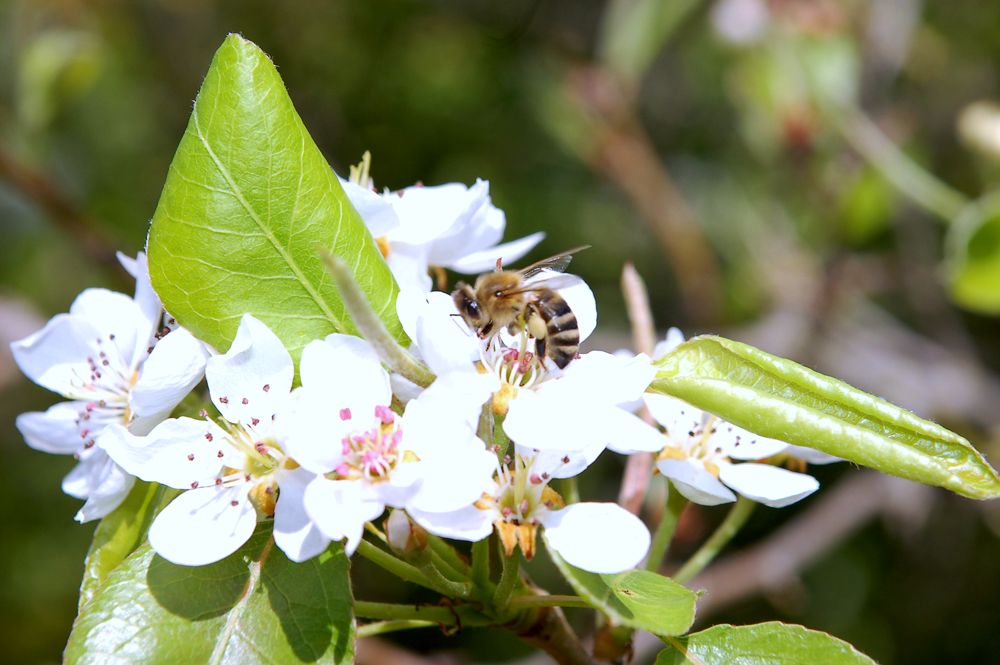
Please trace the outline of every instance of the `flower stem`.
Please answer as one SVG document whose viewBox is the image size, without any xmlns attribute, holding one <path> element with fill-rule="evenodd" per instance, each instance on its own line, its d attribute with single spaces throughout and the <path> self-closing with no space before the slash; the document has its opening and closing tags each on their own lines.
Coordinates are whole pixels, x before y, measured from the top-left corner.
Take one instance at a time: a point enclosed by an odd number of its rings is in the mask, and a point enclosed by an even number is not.
<svg viewBox="0 0 1000 665">
<path fill-rule="evenodd" d="M 592 607 L 588 602 L 579 596 L 569 595 L 516 595 L 509 600 L 509 609 L 523 609 L 533 607 L 566 607 L 589 608 Z"/>
<path fill-rule="evenodd" d="M 474 542 L 472 546 L 472 580 L 475 587 L 481 589 L 489 587 L 490 569 L 490 542 L 491 538 L 487 537 L 479 541 Z"/>
<path fill-rule="evenodd" d="M 431 550 L 441 561 L 449 566 L 449 570 L 456 573 L 461 577 L 468 577 L 470 573 L 470 567 L 468 562 L 461 557 L 455 548 L 439 537 L 428 533 L 427 538 L 428 545 Z"/>
<path fill-rule="evenodd" d="M 407 630 L 438 626 L 439 624 L 433 621 L 426 620 L 406 619 L 399 620 L 379 621 L 366 624 L 358 627 L 356 633 L 357 638 L 369 637 L 386 633 Z"/>
<path fill-rule="evenodd" d="M 580 500 L 580 495 L 576 476 L 559 480 L 560 491 L 566 504 L 578 503 Z"/>
<path fill-rule="evenodd" d="M 744 525 L 754 510 L 757 503 L 741 495 L 724 520 L 712 535 L 678 571 L 673 577 L 677 582 L 684 584 L 692 579 L 711 562 L 718 553 Z"/>
<path fill-rule="evenodd" d="M 365 540 L 361 540 L 356 552 L 373 563 L 402 579 L 419 585 L 449 596 L 461 596 L 468 593 L 467 588 L 460 584 L 448 581 L 438 573 L 440 579 L 432 580 L 422 571 L 416 567 L 379 548 Z M 374 617 L 378 618 L 395 618 L 393 617 Z"/>
<path fill-rule="evenodd" d="M 416 384 L 423 387 L 429 386 L 436 377 L 427 367 L 413 356 L 394 339 L 372 307 L 346 262 L 322 249 L 321 256 L 336 285 L 344 305 L 355 325 L 363 336 L 372 346 L 382 361 L 395 371 Z"/>
<path fill-rule="evenodd" d="M 510 601 L 515 585 L 519 578 L 520 566 L 520 554 L 515 552 L 510 556 L 503 556 L 501 553 L 502 567 L 501 577 L 493 596 L 493 606 L 500 612 L 505 611 Z"/>
<path fill-rule="evenodd" d="M 671 487 L 668 480 L 667 487 L 668 494 L 666 508 L 656 529 L 646 563 L 646 569 L 655 572 L 659 569 L 668 551 L 681 514 L 687 503 L 686 499 L 675 487 Z"/>
<path fill-rule="evenodd" d="M 354 605 L 354 614 L 358 617 L 391 621 L 426 621 L 442 626 L 481 626 L 490 625 L 492 620 L 469 607 L 464 605 L 443 606 L 439 605 L 408 605 L 355 600 Z"/>
</svg>

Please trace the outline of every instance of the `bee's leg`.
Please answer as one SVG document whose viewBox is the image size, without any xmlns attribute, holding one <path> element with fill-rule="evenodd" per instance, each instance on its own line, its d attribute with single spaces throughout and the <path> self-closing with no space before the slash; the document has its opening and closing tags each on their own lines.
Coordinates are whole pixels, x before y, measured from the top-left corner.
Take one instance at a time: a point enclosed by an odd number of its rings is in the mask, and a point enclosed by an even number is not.
<svg viewBox="0 0 1000 665">
<path fill-rule="evenodd" d="M 479 337 L 482 339 L 486 339 L 490 334 L 493 328 L 494 322 L 491 320 L 482 327 L 478 332 Z"/>
</svg>

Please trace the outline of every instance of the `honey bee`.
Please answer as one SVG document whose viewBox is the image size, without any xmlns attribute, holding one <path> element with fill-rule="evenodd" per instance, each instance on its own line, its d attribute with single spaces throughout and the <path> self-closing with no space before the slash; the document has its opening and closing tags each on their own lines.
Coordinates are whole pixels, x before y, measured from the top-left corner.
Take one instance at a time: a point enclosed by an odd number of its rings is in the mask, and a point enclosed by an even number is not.
<svg viewBox="0 0 1000 665">
<path fill-rule="evenodd" d="M 586 244 L 547 258 L 519 270 L 504 270 L 499 259 L 495 271 L 478 276 L 473 287 L 459 281 L 451 296 L 462 318 L 483 338 L 489 338 L 505 326 L 512 335 L 524 329 L 534 338 L 537 358 L 550 358 L 562 370 L 577 354 L 580 341 L 577 319 L 566 301 L 554 290 L 564 277 L 570 280 L 576 279 L 568 276 L 557 276 L 532 282 L 526 281 L 546 270 L 558 273 L 564 272 L 574 254 L 590 246 Z"/>
</svg>

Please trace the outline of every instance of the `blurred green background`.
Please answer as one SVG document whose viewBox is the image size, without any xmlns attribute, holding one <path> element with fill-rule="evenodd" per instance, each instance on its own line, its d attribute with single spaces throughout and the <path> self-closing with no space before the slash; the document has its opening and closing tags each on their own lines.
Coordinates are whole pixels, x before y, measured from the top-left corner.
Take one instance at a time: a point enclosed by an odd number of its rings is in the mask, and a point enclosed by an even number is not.
<svg viewBox="0 0 1000 665">
<path fill-rule="evenodd" d="M 844 378 L 965 434 L 996 461 L 1000 418 L 1000 197 L 990 196 L 1000 181 L 1000 4 L 973 2 L 787 0 L 432 1 L 341 2 L 0 0 L 0 451 L 0 642 L 6 663 L 58 662 L 72 622 L 83 558 L 94 526 L 73 523 L 77 502 L 59 493 L 59 482 L 73 461 L 28 450 L 12 424 L 17 413 L 45 408 L 57 398 L 22 379 L 5 346 L 36 329 L 89 285 L 131 290 L 110 252 L 140 250 L 173 152 L 212 54 L 228 32 L 239 32 L 271 54 L 312 136 L 340 174 L 369 149 L 378 186 L 489 179 L 494 202 L 507 212 L 509 239 L 542 228 L 548 235 L 536 258 L 585 242 L 594 246 L 572 266 L 593 284 L 601 309 L 601 332 L 591 346 L 613 349 L 631 345 L 619 279 L 624 261 L 632 261 L 647 282 L 656 324 L 724 333 Z M 1000 508 L 885 479 L 845 486 L 861 472 L 842 465 L 816 470 L 827 489 L 791 509 L 758 511 L 733 550 L 766 543 L 776 530 L 789 529 L 791 547 L 808 549 L 823 538 L 792 523 L 844 486 L 838 502 L 825 514 L 842 529 L 796 570 L 701 613 L 704 621 L 756 622 L 776 618 L 830 631 L 884 663 L 989 662 L 1000 650 Z M 400 638 L 410 649 L 450 651 L 456 659 L 499 660 L 524 654 L 502 633 L 471 632 L 456 641 L 427 630 Z M 693 549 L 722 512 L 706 508 L 686 515 L 677 554 Z M 614 498 L 622 461 L 608 458 L 587 478 L 589 495 Z M 721 581 L 723 587 L 768 578 L 765 570 L 744 567 Z M 548 580 L 552 571 L 539 560 L 536 575 Z M 373 585 L 358 594 L 393 594 Z"/>
</svg>

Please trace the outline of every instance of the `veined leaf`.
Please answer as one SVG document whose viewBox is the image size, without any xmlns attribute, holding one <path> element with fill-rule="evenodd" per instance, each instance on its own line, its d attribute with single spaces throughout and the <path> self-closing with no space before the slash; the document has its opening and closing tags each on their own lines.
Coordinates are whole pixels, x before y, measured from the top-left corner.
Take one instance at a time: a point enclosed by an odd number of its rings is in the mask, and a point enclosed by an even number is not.
<svg viewBox="0 0 1000 665">
<path fill-rule="evenodd" d="M 136 480 L 134 487 L 121 505 L 100 521 L 86 558 L 78 606 L 78 612 L 91 600 L 112 570 L 143 543 L 154 515 L 169 499 L 176 495 L 176 491 L 157 484 Z"/>
<path fill-rule="evenodd" d="M 645 630 L 661 636 L 682 635 L 692 626 L 695 616 L 695 605 L 699 594 L 675 582 L 669 578 L 644 570 L 632 570 L 614 574 L 596 574 L 576 568 L 565 562 L 550 547 L 549 552 L 560 571 L 577 593 L 595 608 L 607 615 L 615 624 Z"/>
<path fill-rule="evenodd" d="M 679 638 L 668 638 L 669 646 L 658 654 L 654 665 L 810 665 L 821 663 L 825 665 L 875 665 L 873 661 L 846 642 L 822 632 L 778 622 L 769 622 L 746 626 L 734 626 L 723 624 Z"/>
<path fill-rule="evenodd" d="M 214 564 L 196 567 L 176 566 L 157 556 L 146 543 L 113 571 L 77 619 L 64 656 L 67 663 L 125 664 L 224 663 L 349 663 L 353 658 L 354 627 L 347 558 L 338 546 L 304 563 L 293 564 L 274 546 L 270 526 L 262 525 L 246 545 L 229 557 Z"/>
<path fill-rule="evenodd" d="M 888 473 L 945 488 L 971 498 L 984 499 L 1000 496 L 1000 476 L 966 439 L 895 405 L 788 360 L 774 356 L 745 344 L 712 335 L 690 339 L 657 362 L 660 368 L 651 390 L 681 399 L 758 434 L 809 447 Z"/>
<path fill-rule="evenodd" d="M 405 339 L 395 313 L 397 287 L 369 232 L 299 118 L 273 64 L 257 46 L 237 35 L 230 35 L 218 50 L 203 83 L 186 130 L 174 158 L 152 222 L 147 248 L 152 282 L 165 307 L 186 328 L 221 351 L 229 347 L 242 315 L 249 312 L 267 324 L 282 340 L 296 360 L 305 344 L 333 332 L 357 333 L 318 254 L 325 250 L 345 260 L 374 308 L 394 336 Z"/>
</svg>

